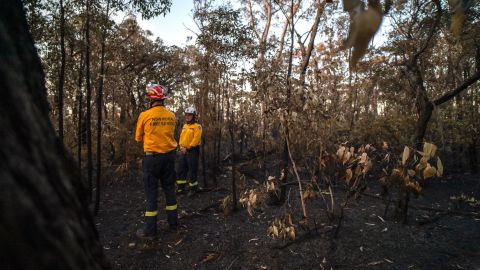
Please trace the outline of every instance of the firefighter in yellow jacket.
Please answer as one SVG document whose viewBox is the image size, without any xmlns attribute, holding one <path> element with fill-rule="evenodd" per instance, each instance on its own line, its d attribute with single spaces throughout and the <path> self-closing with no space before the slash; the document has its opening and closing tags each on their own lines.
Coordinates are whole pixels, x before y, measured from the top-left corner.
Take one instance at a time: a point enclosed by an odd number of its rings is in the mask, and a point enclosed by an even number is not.
<svg viewBox="0 0 480 270">
<path fill-rule="evenodd" d="M 195 193 L 198 189 L 198 182 L 197 177 L 199 154 L 202 133 L 202 129 L 201 125 L 197 123 L 197 113 L 195 108 L 191 106 L 185 110 L 185 123 L 182 130 L 179 143 L 180 147 L 180 157 L 179 172 L 177 180 L 177 193 L 180 194 L 184 193 L 188 183 L 189 195 Z"/>
<path fill-rule="evenodd" d="M 142 170 L 146 196 L 145 226 L 137 231 L 137 236 L 141 238 L 152 239 L 156 238 L 157 230 L 157 222 L 158 208 L 157 203 L 159 179 L 166 198 L 166 207 L 167 217 L 170 229 L 174 230 L 178 227 L 177 204 L 175 190 L 175 151 L 177 147 L 177 143 L 174 137 L 174 132 L 176 124 L 176 119 L 175 114 L 168 110 L 164 105 L 164 100 L 167 94 L 167 88 L 157 84 L 151 84 L 147 86 L 147 96 L 150 100 L 150 108 L 140 114 L 137 122 L 135 138 L 137 142 L 143 142 L 143 146 L 145 154 L 143 161 L 143 166 Z"/>
</svg>

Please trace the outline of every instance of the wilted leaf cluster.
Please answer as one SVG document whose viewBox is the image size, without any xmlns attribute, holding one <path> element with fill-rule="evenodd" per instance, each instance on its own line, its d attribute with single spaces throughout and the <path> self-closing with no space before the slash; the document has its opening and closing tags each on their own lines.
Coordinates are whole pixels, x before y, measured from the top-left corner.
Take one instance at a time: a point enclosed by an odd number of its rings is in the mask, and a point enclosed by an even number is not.
<svg viewBox="0 0 480 270">
<path fill-rule="evenodd" d="M 275 219 L 268 228 L 267 230 L 267 234 L 272 237 L 277 238 L 292 240 L 295 240 L 296 236 L 296 231 L 295 227 L 293 223 L 293 219 L 291 214 L 288 214 L 281 218 L 275 218 Z"/>
<path fill-rule="evenodd" d="M 404 186 L 415 193 L 420 195 L 422 188 L 419 181 L 420 181 L 435 177 L 441 177 L 443 174 L 443 165 L 440 159 L 436 154 L 437 148 L 434 144 L 425 142 L 423 146 L 423 151 L 419 151 L 406 146 L 404 149 L 400 160 L 395 167 L 390 171 L 383 169 L 384 175 L 380 178 L 380 182 L 384 185 L 390 186 L 396 183 Z M 435 162 L 435 166 L 430 164 L 431 158 Z M 387 155 L 385 158 L 389 159 L 391 157 Z"/>
</svg>

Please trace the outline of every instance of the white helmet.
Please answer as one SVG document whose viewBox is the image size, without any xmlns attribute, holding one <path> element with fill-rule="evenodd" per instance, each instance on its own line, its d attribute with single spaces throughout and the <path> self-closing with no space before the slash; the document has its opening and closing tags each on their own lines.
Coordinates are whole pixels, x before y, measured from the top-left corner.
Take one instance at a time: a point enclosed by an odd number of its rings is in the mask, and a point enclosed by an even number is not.
<svg viewBox="0 0 480 270">
<path fill-rule="evenodd" d="M 190 106 L 186 108 L 184 112 L 186 114 L 191 114 L 196 115 L 197 113 L 196 109 L 194 108 L 196 107 Z"/>
</svg>

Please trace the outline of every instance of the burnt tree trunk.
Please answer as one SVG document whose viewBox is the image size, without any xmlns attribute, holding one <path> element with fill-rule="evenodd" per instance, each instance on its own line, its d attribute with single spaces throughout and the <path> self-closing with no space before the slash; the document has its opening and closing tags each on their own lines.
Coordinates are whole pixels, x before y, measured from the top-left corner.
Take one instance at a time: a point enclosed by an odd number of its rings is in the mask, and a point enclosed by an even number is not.
<svg viewBox="0 0 480 270">
<path fill-rule="evenodd" d="M 287 90 L 286 97 L 286 115 L 284 123 L 284 144 L 282 156 L 281 175 L 284 174 L 280 178 L 285 182 L 287 182 L 289 161 L 288 146 L 287 141 L 289 137 L 289 131 L 288 122 L 290 114 L 291 94 L 291 77 L 292 71 L 293 53 L 294 35 L 295 27 L 292 19 L 291 28 L 291 38 L 289 58 L 288 67 L 286 77 L 286 92 Z M 284 202 L 286 198 L 286 186 L 281 184 L 279 203 Z M 292 18 L 293 20 L 294 8 L 294 4 L 293 0 L 291 2 L 291 10 Z"/>
<path fill-rule="evenodd" d="M 78 76 L 77 87 L 77 95 L 76 97 L 78 113 L 77 134 L 77 163 L 79 175 L 79 178 L 82 179 L 81 174 L 82 176 L 82 152 L 83 138 L 84 136 L 82 130 L 83 124 L 82 120 L 83 116 L 83 101 L 82 84 L 83 78 L 84 60 L 84 56 L 83 51 L 81 54 L 78 72 L 79 72 Z"/>
<path fill-rule="evenodd" d="M 102 165 L 101 161 L 102 155 L 102 150 L 101 146 L 102 138 L 102 116 L 103 94 L 103 90 L 105 73 L 105 52 L 107 32 L 107 20 L 109 15 L 110 1 L 111 0 L 107 0 L 107 3 L 104 23 L 102 31 L 101 56 L 99 86 L 97 94 L 97 143 L 96 156 L 97 162 L 96 166 L 97 170 L 96 179 L 96 193 L 94 210 L 94 214 L 97 215 L 99 211 L 100 204 L 101 186 L 101 179 Z"/>
<path fill-rule="evenodd" d="M 421 45 L 418 51 L 411 56 L 406 66 L 408 79 L 412 91 L 415 96 L 415 103 L 418 115 L 417 122 L 415 126 L 415 132 L 412 141 L 416 148 L 421 149 L 429 121 L 431 117 L 434 107 L 428 96 L 427 92 L 425 88 L 423 79 L 419 64 L 419 57 L 425 52 L 433 38 L 440 22 L 442 11 L 441 5 L 439 1 L 434 1 L 437 9 L 436 16 L 430 28 L 427 36 Z"/>
<path fill-rule="evenodd" d="M 206 175 L 206 168 L 205 151 L 205 145 L 203 142 L 200 147 L 201 153 L 200 152 L 201 158 L 202 171 L 203 187 L 206 188 L 208 187 L 208 181 Z"/>
<path fill-rule="evenodd" d="M 64 93 L 65 71 L 66 60 L 65 41 L 65 22 L 64 5 L 63 0 L 60 0 L 60 41 L 61 59 L 59 75 L 58 90 L 58 130 L 59 138 L 63 143 L 64 133 L 64 127 L 63 123 L 64 115 Z"/>
<path fill-rule="evenodd" d="M 85 189 L 73 174 L 76 170 L 72 159 L 66 155 L 61 142 L 58 138 L 50 121 L 43 74 L 39 58 L 28 30 L 21 0 L 1 0 L 0 5 L 0 87 L 2 94 L 0 101 L 0 150 L 0 241 L 2 245 L 0 256 L 0 269 L 102 269 L 107 268 L 92 218 L 86 204 Z"/>
<path fill-rule="evenodd" d="M 409 69 L 409 80 L 411 84 L 412 90 L 415 92 L 416 96 L 415 104 L 418 115 L 418 118 L 415 127 L 415 131 L 414 136 L 412 141 L 417 149 L 422 149 L 423 142 L 425 135 L 434 107 L 427 94 L 427 92 L 424 86 L 423 79 L 421 73 L 417 64 L 415 62 Z"/>
<path fill-rule="evenodd" d="M 231 151 L 231 157 L 230 159 L 232 175 L 231 174 L 232 194 L 232 202 L 233 206 L 231 210 L 236 211 L 238 210 L 237 203 L 237 193 L 236 174 L 236 170 L 235 147 L 235 129 L 234 125 L 235 117 L 233 110 L 234 105 L 230 103 L 230 97 L 231 97 L 228 93 L 228 86 L 227 89 L 227 94 L 228 96 L 226 97 L 227 103 L 228 126 L 228 130 L 230 135 Z"/>
<path fill-rule="evenodd" d="M 93 165 L 92 142 L 91 119 L 91 97 L 92 93 L 91 86 L 91 72 L 90 59 L 91 55 L 90 50 L 90 16 L 91 0 L 86 0 L 86 31 L 85 35 L 86 43 L 86 52 L 85 56 L 86 72 L 86 128 L 87 155 L 87 170 L 88 192 L 87 196 L 89 204 L 92 202 L 93 178 Z"/>
<path fill-rule="evenodd" d="M 406 63 L 406 69 L 405 73 L 409 82 L 411 90 L 415 97 L 415 104 L 418 115 L 417 121 L 415 125 L 415 129 L 414 134 L 411 140 L 416 149 L 422 149 L 423 142 L 432 113 L 434 109 L 434 103 L 429 99 L 427 91 L 424 85 L 421 68 L 419 62 L 420 56 L 425 52 L 434 36 L 437 28 L 440 22 L 442 11 L 441 5 L 439 1 L 434 1 L 437 9 L 436 16 L 430 28 L 427 36 L 417 51 L 410 57 Z M 410 198 L 410 191 L 406 186 L 402 186 L 400 196 L 397 205 L 396 214 L 398 220 L 400 220 L 405 224 L 408 220 L 408 210 Z"/>
</svg>

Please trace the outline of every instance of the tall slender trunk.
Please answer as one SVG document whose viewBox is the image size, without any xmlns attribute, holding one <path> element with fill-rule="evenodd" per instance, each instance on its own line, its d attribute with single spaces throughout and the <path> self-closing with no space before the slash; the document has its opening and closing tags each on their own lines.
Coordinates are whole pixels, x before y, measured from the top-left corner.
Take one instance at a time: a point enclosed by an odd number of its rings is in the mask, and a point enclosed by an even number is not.
<svg viewBox="0 0 480 270">
<path fill-rule="evenodd" d="M 358 88 L 356 87 L 352 87 L 351 83 L 348 84 L 350 84 L 350 93 L 352 96 L 352 100 L 351 104 L 352 106 L 352 110 L 350 122 L 350 130 L 349 132 L 351 139 L 353 135 L 352 132 L 354 130 L 356 121 L 357 120 L 358 104 Z M 356 82 L 356 73 L 355 76 L 354 85 Z M 351 79 L 349 79 L 349 83 L 351 81 Z"/>
<path fill-rule="evenodd" d="M 204 119 L 207 119 L 207 104 L 208 90 L 210 86 L 210 60 L 209 62 L 210 57 L 208 51 L 205 57 L 206 63 L 204 73 L 206 75 L 203 83 L 204 85 L 203 89 L 201 89 L 199 93 L 201 98 L 200 99 L 200 113 Z M 206 175 L 207 165 L 205 157 L 207 148 L 207 137 L 206 130 L 208 130 L 206 123 L 202 123 L 204 124 L 204 132 L 202 135 L 201 158 L 202 166 L 203 170 L 202 170 L 204 186 L 206 182 Z M 214 179 L 215 184 L 217 179 Z M 214 138 L 214 136 L 211 137 Z M 212 143 L 215 144 L 215 142 Z"/>
<path fill-rule="evenodd" d="M 287 104 L 285 117 L 284 124 L 285 133 L 283 154 L 282 161 L 282 169 L 284 176 L 283 181 L 287 182 L 288 172 L 289 159 L 288 142 L 289 134 L 288 119 L 290 115 L 291 93 L 291 83 L 292 63 L 293 59 L 294 37 L 294 31 L 295 29 L 293 17 L 292 15 L 291 25 L 290 23 L 291 29 L 291 33 L 290 34 L 291 38 L 289 59 L 287 72 L 286 77 L 286 84 L 287 88 L 286 99 Z M 280 201 L 284 201 L 286 196 L 286 186 L 282 185 L 280 193 Z M 291 3 L 291 13 L 293 16 L 294 8 L 294 1 L 292 0 Z"/>
<path fill-rule="evenodd" d="M 108 21 L 110 4 L 110 0 L 107 0 L 107 3 L 105 17 L 103 24 L 102 34 L 101 53 L 100 76 L 99 87 L 97 93 L 97 154 L 96 158 L 97 163 L 96 166 L 97 170 L 96 179 L 96 196 L 95 203 L 94 214 L 97 215 L 99 210 L 100 205 L 101 183 L 102 161 L 101 163 L 102 151 L 101 147 L 102 137 L 102 116 L 103 94 L 103 90 L 105 73 L 105 53 L 107 30 L 107 25 Z"/>
<path fill-rule="evenodd" d="M 267 122 L 266 112 L 267 108 L 267 94 L 265 91 L 263 99 L 262 124 L 262 150 L 263 158 L 262 162 L 263 162 L 262 166 L 263 172 L 263 181 L 267 181 L 266 180 L 268 176 L 267 165 L 266 147 L 267 149 L 266 143 L 267 145 L 267 131 L 266 133 L 268 123 Z"/>
<path fill-rule="evenodd" d="M 215 171 L 215 178 L 214 176 L 215 185 L 217 185 L 217 180 L 216 180 L 218 176 L 221 164 L 220 163 L 221 156 L 222 138 L 222 129 L 224 121 L 224 116 L 225 88 L 226 87 L 222 86 L 218 88 L 220 104 L 217 117 L 218 129 L 217 133 L 218 133 L 217 137 L 218 139 L 216 143 L 217 143 L 217 152 L 216 156 L 217 156 Z"/>
<path fill-rule="evenodd" d="M 231 139 L 232 154 L 231 157 L 232 177 L 232 196 L 233 206 L 233 210 L 237 210 L 237 200 L 236 181 L 236 173 L 235 146 L 235 138 L 234 133 L 233 122 L 229 128 L 229 131 Z"/>
<path fill-rule="evenodd" d="M 85 36 L 86 42 L 86 91 L 86 119 L 87 159 L 87 170 L 88 192 L 87 197 L 90 204 L 92 201 L 92 191 L 93 187 L 92 178 L 93 171 L 92 164 L 92 147 L 91 114 L 91 91 L 90 56 L 90 16 L 91 0 L 86 0 L 86 32 Z"/>
<path fill-rule="evenodd" d="M 219 143 L 218 145 L 219 140 L 218 131 L 220 127 L 218 119 L 219 119 L 219 114 L 220 106 L 219 102 L 220 96 L 220 89 L 218 86 L 215 92 L 215 100 L 214 109 L 215 107 L 214 115 L 216 123 L 215 128 L 215 134 L 214 147 L 213 160 L 215 171 L 214 173 L 216 176 L 219 164 L 219 157 L 220 153 L 218 151 Z"/>
<path fill-rule="evenodd" d="M 83 131 L 82 127 L 83 125 L 82 121 L 83 115 L 83 101 L 82 84 L 83 80 L 84 58 L 84 54 L 82 51 L 81 55 L 78 72 L 79 71 L 78 77 L 77 88 L 77 96 L 76 96 L 78 112 L 77 137 L 77 161 L 79 173 L 78 174 L 80 180 L 82 176 L 82 155 L 83 135 Z"/>
<path fill-rule="evenodd" d="M 231 145 L 231 149 L 232 153 L 231 153 L 232 183 L 232 192 L 233 210 L 236 211 L 237 209 L 237 200 L 236 179 L 236 169 L 235 148 L 235 142 L 234 121 L 235 115 L 232 108 L 234 106 L 230 104 L 230 94 L 227 98 L 227 112 L 229 116 L 229 129 Z"/>
<path fill-rule="evenodd" d="M 299 39 L 299 42 L 304 50 L 305 51 L 305 55 L 303 55 L 302 60 L 301 67 L 300 80 L 300 84 L 304 86 L 305 82 L 306 73 L 312 53 L 314 49 L 314 44 L 320 21 L 322 15 L 326 4 L 326 0 L 322 3 L 319 2 L 321 1 L 315 1 L 316 9 L 316 14 L 315 19 L 310 31 L 310 36 L 307 48 L 304 48 L 304 46 Z"/>
<path fill-rule="evenodd" d="M 64 133 L 64 93 L 65 71 L 66 54 L 65 49 L 65 20 L 64 7 L 63 0 L 60 0 L 60 43 L 61 59 L 59 76 L 58 89 L 58 135 L 61 142 L 63 143 Z"/>
</svg>

